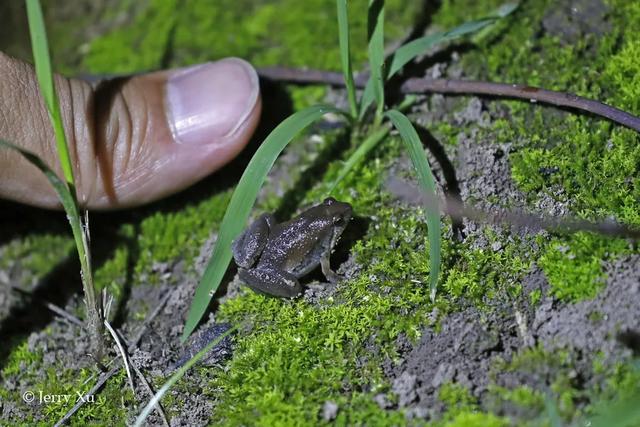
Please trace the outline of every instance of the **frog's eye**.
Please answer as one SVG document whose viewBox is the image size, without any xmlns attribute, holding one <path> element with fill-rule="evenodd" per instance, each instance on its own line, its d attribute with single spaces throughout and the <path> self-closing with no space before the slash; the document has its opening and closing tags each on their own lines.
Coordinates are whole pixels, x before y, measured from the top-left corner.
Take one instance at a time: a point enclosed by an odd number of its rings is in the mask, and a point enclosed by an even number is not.
<svg viewBox="0 0 640 427">
<path fill-rule="evenodd" d="M 337 201 L 332 197 L 329 197 L 324 200 L 324 204 L 328 206 L 332 205 L 332 204 Z"/>
</svg>

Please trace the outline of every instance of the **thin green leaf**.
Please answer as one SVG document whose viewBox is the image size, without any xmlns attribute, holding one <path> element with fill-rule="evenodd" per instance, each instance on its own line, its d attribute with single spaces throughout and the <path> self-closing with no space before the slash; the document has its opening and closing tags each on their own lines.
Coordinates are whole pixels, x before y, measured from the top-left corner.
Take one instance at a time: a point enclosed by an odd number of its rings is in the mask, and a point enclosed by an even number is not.
<svg viewBox="0 0 640 427">
<path fill-rule="evenodd" d="M 17 146 L 4 140 L 0 139 L 0 146 L 11 149 L 18 152 L 27 160 L 41 171 L 52 185 L 58 196 L 65 210 L 70 217 L 69 220 L 73 220 L 75 222 L 80 222 L 79 214 L 76 205 L 75 200 L 66 183 L 60 179 L 52 169 L 41 159 L 36 154 Z"/>
<path fill-rule="evenodd" d="M 563 427 L 562 421 L 558 412 L 558 408 L 556 403 L 551 395 L 552 394 L 547 393 L 545 397 L 545 403 L 546 415 L 550 425 L 550 427 Z"/>
<path fill-rule="evenodd" d="M 41 159 L 35 154 L 31 152 L 6 141 L 0 139 L 0 147 L 8 148 L 16 151 L 43 173 L 54 189 L 63 206 L 72 229 L 80 260 L 83 273 L 83 280 L 88 280 L 88 284 L 93 290 L 93 283 L 91 279 L 90 263 L 88 253 L 88 243 L 82 227 L 83 223 L 79 213 L 74 193 L 69 188 L 67 183 L 60 179 L 52 169 Z"/>
<path fill-rule="evenodd" d="M 238 329 L 238 325 L 235 325 L 229 329 L 208 344 L 175 372 L 163 386 L 157 391 L 153 397 L 147 404 L 134 422 L 134 427 L 142 426 L 148 416 L 166 393 L 177 381 L 183 377 L 188 370 L 211 350 L 215 346 L 232 333 Z"/>
<path fill-rule="evenodd" d="M 26 0 L 26 5 L 34 59 L 36 72 L 42 94 L 53 125 L 57 145 L 57 149 L 60 162 L 65 179 L 69 184 L 74 185 L 74 181 L 73 170 L 66 137 L 61 116 L 57 94 L 55 90 L 53 74 L 50 60 L 49 51 L 45 27 L 41 8 L 39 0 Z"/>
<path fill-rule="evenodd" d="M 231 243 L 244 228 L 258 193 L 269 171 L 280 153 L 285 147 L 298 133 L 325 114 L 330 112 L 342 114 L 346 113 L 332 106 L 316 105 L 295 113 L 278 125 L 265 140 L 256 152 L 244 172 L 233 194 L 222 222 L 212 257 L 207 266 L 202 279 L 196 290 L 187 319 L 182 337 L 183 342 L 191 334 L 204 314 L 214 293 L 217 289 L 232 258 Z"/>
<path fill-rule="evenodd" d="M 363 143 L 360 144 L 356 150 L 347 160 L 343 165 L 337 177 L 328 191 L 329 195 L 335 188 L 357 164 L 361 161 L 388 135 L 390 128 L 385 126 L 367 136 Z M 411 107 L 415 103 L 418 98 L 414 95 L 407 95 L 396 109 L 403 112 Z"/>
<path fill-rule="evenodd" d="M 390 128 L 386 126 L 369 135 L 358 147 L 347 160 L 343 165 L 337 177 L 334 181 L 328 192 L 331 193 L 335 188 L 353 168 L 357 164 L 381 141 L 389 134 Z"/>
<path fill-rule="evenodd" d="M 338 21 L 339 37 L 339 43 L 342 68 L 346 86 L 350 108 L 352 118 L 357 118 L 358 114 L 355 87 L 350 52 L 350 43 L 349 28 L 347 6 L 347 0 L 336 0 Z"/>
<path fill-rule="evenodd" d="M 404 143 L 409 153 L 410 158 L 417 173 L 419 183 L 426 196 L 426 217 L 428 228 L 429 249 L 430 261 L 430 290 L 432 301 L 435 297 L 436 289 L 440 270 L 441 258 L 441 227 L 437 195 L 435 181 L 430 168 L 420 139 L 415 129 L 407 117 L 397 110 L 386 111 L 386 115 L 399 132 Z"/>
<path fill-rule="evenodd" d="M 605 405 L 600 405 L 600 412 L 594 417 L 584 424 L 593 427 L 626 426 L 637 426 L 640 422 L 640 405 L 637 403 L 640 402 L 640 392 L 636 391 L 636 393 L 624 399 L 610 402 Z"/>
<path fill-rule="evenodd" d="M 493 14 L 488 17 L 465 23 L 448 31 L 438 32 L 412 41 L 402 46 L 395 51 L 391 57 L 389 67 L 387 74 L 387 79 L 393 76 L 416 57 L 424 53 L 437 44 L 455 39 L 478 31 L 488 26 L 497 20 L 507 15 L 517 8 L 518 3 L 507 3 L 496 10 Z M 376 100 L 375 89 L 370 78 L 366 85 L 361 99 L 360 114 L 361 119 L 364 115 L 368 107 Z"/>
<path fill-rule="evenodd" d="M 376 117 L 376 126 L 381 121 L 384 104 L 384 83 L 385 79 L 384 62 L 384 0 L 369 0 L 368 15 L 369 39 L 368 49 L 370 69 L 371 73 L 369 79 L 371 83 L 374 98 L 377 104 Z"/>
</svg>

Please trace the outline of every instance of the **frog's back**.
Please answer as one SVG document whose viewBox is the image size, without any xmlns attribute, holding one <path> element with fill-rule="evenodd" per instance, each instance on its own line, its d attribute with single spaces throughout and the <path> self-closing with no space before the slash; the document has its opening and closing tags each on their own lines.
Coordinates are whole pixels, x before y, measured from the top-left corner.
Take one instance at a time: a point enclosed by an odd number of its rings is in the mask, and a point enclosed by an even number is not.
<svg viewBox="0 0 640 427">
<path fill-rule="evenodd" d="M 269 243 L 265 251 L 269 260 L 273 264 L 278 264 L 285 270 L 298 277 L 305 275 L 319 265 L 322 254 L 326 251 L 333 237 L 332 229 L 327 229 L 326 221 L 297 218 L 278 225 L 275 236 Z"/>
</svg>

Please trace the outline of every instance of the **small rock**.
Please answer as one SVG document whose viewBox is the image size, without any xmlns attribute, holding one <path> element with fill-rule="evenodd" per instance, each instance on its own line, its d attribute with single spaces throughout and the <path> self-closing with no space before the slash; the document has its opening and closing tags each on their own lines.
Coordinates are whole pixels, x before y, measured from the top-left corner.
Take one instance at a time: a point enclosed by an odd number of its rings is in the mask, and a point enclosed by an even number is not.
<svg viewBox="0 0 640 427">
<path fill-rule="evenodd" d="M 338 411 L 339 407 L 338 406 L 335 402 L 331 401 L 326 401 L 323 406 L 322 412 L 322 416 L 324 421 L 333 421 L 337 416 Z"/>
<path fill-rule="evenodd" d="M 389 400 L 384 393 L 380 393 L 374 396 L 374 400 L 378 405 L 381 409 L 388 409 L 392 407 L 393 406 L 391 402 Z"/>
<path fill-rule="evenodd" d="M 416 384 L 416 376 L 404 371 L 400 376 L 394 380 L 392 388 L 393 392 L 398 395 L 399 400 L 398 401 L 399 406 L 402 407 L 406 406 L 414 401 L 418 397 L 415 390 Z"/>
<path fill-rule="evenodd" d="M 454 377 L 455 373 L 455 369 L 452 365 L 445 363 L 441 363 L 438 368 L 432 380 L 431 385 L 436 389 L 442 385 L 443 383 L 451 381 Z"/>
</svg>

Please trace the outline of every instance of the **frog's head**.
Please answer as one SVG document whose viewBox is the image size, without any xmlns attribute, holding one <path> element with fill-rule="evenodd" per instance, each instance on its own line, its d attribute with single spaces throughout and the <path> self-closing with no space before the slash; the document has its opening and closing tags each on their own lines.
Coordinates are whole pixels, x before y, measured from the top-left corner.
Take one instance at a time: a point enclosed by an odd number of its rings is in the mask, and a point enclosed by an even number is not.
<svg viewBox="0 0 640 427">
<path fill-rule="evenodd" d="M 326 213 L 325 217 L 331 217 L 333 223 L 338 235 L 341 234 L 342 230 L 346 227 L 352 215 L 352 208 L 350 204 L 343 202 L 338 201 L 331 197 L 329 197 L 324 200 L 323 204 Z"/>
</svg>

